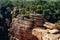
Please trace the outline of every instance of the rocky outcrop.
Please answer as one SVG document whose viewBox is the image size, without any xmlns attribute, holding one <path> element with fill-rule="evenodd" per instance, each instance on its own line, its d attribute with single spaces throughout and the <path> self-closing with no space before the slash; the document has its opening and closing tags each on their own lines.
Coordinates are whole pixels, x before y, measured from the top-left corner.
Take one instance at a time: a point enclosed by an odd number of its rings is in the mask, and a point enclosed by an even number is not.
<svg viewBox="0 0 60 40">
<path fill-rule="evenodd" d="M 59 29 L 60 31 L 60 25 L 57 25 L 49 22 L 45 22 L 44 26 L 48 28 L 49 29 Z"/>
<path fill-rule="evenodd" d="M 16 35 L 16 31 L 14 34 L 15 39 L 18 40 L 16 39 L 21 40 L 38 40 L 38 38 L 36 36 L 32 35 L 31 30 L 20 30 L 18 35 L 17 33 Z"/>
<path fill-rule="evenodd" d="M 45 22 L 43 17 L 39 16 L 34 15 L 36 16 L 34 16 L 30 19 L 24 19 L 20 18 L 20 15 L 19 18 L 14 18 L 12 21 L 12 28 L 14 36 L 16 40 L 60 40 L 60 29 L 59 31 L 60 27 L 60 26 L 52 23 L 46 22 Z M 45 23 L 45 24 L 44 25 L 44 23 Z M 42 28 L 41 29 L 41 27 L 42 27 Z M 44 28 L 45 27 L 47 28 Z M 32 28 L 32 29 L 31 30 L 31 28 Z"/>
<path fill-rule="evenodd" d="M 60 40 L 60 34 L 53 34 L 52 31 L 54 30 L 44 29 L 36 28 L 32 30 L 32 34 L 36 36 L 39 40 Z M 55 29 L 54 31 L 56 31 Z M 50 31 L 51 31 L 51 32 L 50 33 Z M 59 32 L 60 32 L 60 31 L 59 30 Z"/>
</svg>

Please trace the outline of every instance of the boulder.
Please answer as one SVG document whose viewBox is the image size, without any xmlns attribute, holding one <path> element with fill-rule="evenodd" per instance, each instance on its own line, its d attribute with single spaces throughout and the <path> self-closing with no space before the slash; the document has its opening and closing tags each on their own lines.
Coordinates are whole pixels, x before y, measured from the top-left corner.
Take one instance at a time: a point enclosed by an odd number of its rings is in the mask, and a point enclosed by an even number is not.
<svg viewBox="0 0 60 40">
<path fill-rule="evenodd" d="M 59 37 L 60 39 L 60 34 L 52 34 L 58 31 L 57 29 L 52 30 L 48 29 L 43 29 L 39 28 L 35 28 L 32 30 L 32 34 L 38 38 L 40 40 L 60 40 Z"/>
<path fill-rule="evenodd" d="M 60 29 L 60 26 L 49 22 L 45 22 L 44 26 L 48 28 L 49 29 Z"/>
</svg>

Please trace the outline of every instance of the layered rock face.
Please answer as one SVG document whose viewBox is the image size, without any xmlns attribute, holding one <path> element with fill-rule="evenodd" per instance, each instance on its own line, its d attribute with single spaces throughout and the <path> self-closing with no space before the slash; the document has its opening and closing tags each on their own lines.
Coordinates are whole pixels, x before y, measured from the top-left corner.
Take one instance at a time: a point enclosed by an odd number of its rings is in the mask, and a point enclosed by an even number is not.
<svg viewBox="0 0 60 40">
<path fill-rule="evenodd" d="M 12 24 L 12 28 L 15 39 L 16 40 L 38 40 L 34 35 L 33 36 L 31 32 L 32 24 L 32 20 L 23 20 L 15 18 L 17 19 L 15 21 L 15 19 L 11 21 L 13 21 Z"/>
<path fill-rule="evenodd" d="M 57 25 L 49 22 L 45 22 L 44 26 L 48 28 L 49 29 L 59 29 L 60 31 L 60 25 Z"/>
<path fill-rule="evenodd" d="M 15 18 L 12 20 L 12 28 L 14 36 L 16 40 L 18 39 L 19 40 L 38 40 L 38 38 L 34 35 L 32 35 L 32 30 L 33 28 L 43 26 L 43 19 L 39 16 L 38 18 L 35 14 L 34 18 L 33 16 L 32 19 L 27 19 Z M 37 17 L 37 18 L 36 19 L 36 17 Z M 41 25 L 40 26 L 40 24 L 41 24 Z"/>
<path fill-rule="evenodd" d="M 32 27 L 32 21 L 30 20 L 23 20 L 16 18 L 16 20 L 14 19 L 12 23 L 12 27 L 15 28 L 17 28 L 17 30 L 21 29 L 26 30 Z"/>
<path fill-rule="evenodd" d="M 15 38 L 15 40 L 60 40 L 60 26 L 52 23 L 46 22 L 45 22 L 43 17 L 39 16 L 36 16 L 36 15 L 31 18 L 33 19 L 28 19 L 14 18 L 12 21 L 12 28 L 13 32 L 12 32 Z M 41 27 L 42 27 L 42 28 L 41 29 Z M 46 27 L 46 28 L 45 29 L 45 27 Z"/>
<path fill-rule="evenodd" d="M 60 34 L 53 34 L 53 33 L 51 33 L 52 31 L 56 31 L 54 33 L 56 33 L 57 32 L 57 30 L 54 30 L 54 29 L 53 30 L 46 29 L 46 30 L 45 29 L 35 28 L 32 30 L 32 34 L 35 35 L 39 40 L 60 40 Z M 51 32 L 50 31 L 51 31 Z M 58 31 L 59 32 L 59 31 Z"/>
</svg>

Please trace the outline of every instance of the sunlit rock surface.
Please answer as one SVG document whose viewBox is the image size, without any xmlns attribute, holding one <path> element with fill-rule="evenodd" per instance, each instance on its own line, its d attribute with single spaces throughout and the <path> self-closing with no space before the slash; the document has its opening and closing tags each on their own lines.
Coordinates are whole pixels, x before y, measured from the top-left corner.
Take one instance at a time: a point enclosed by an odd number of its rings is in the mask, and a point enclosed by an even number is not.
<svg viewBox="0 0 60 40">
<path fill-rule="evenodd" d="M 14 36 L 16 40 L 60 40 L 60 29 L 59 31 L 60 27 L 59 29 L 60 26 L 49 22 L 46 22 L 44 20 L 44 18 L 39 16 L 37 17 L 36 15 L 31 18 L 33 19 L 24 19 L 20 18 L 20 15 L 19 18 L 14 18 L 12 21 L 12 27 Z M 44 21 L 45 23 L 44 25 Z M 42 27 L 42 28 L 41 29 L 41 27 Z M 44 28 L 45 27 L 47 28 Z M 33 29 L 30 29 L 31 28 Z"/>
<path fill-rule="evenodd" d="M 57 25 L 49 22 L 45 22 L 44 26 L 48 28 L 49 29 L 60 29 L 60 25 Z"/>
<path fill-rule="evenodd" d="M 35 35 L 39 40 L 60 40 L 60 33 L 59 34 L 53 34 L 53 33 L 51 33 L 53 30 L 48 30 L 48 29 L 40 29 L 40 28 L 36 28 L 32 30 L 32 34 Z M 54 31 L 56 31 L 55 29 Z M 51 32 L 50 31 L 51 31 Z M 60 32 L 60 31 L 59 32 Z M 41 38 L 41 39 L 40 39 Z"/>
</svg>

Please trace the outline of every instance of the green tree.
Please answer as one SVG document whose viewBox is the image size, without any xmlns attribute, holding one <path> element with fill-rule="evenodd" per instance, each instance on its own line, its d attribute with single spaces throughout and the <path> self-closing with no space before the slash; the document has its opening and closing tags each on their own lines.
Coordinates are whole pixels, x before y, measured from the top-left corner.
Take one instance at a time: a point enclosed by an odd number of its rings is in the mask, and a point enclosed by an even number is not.
<svg viewBox="0 0 60 40">
<path fill-rule="evenodd" d="M 42 14 L 43 10 L 43 6 L 41 5 L 37 5 L 36 8 L 36 12 Z"/>
</svg>

